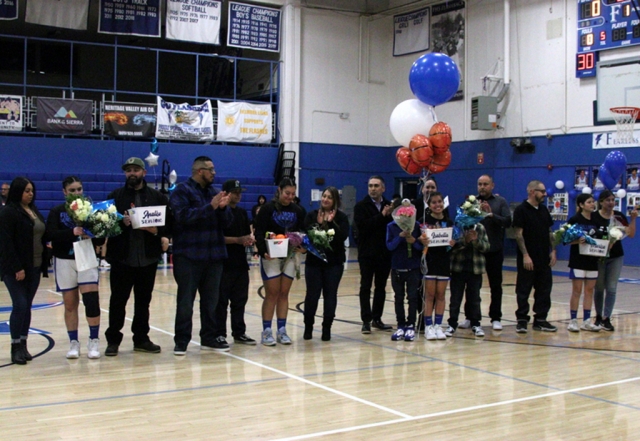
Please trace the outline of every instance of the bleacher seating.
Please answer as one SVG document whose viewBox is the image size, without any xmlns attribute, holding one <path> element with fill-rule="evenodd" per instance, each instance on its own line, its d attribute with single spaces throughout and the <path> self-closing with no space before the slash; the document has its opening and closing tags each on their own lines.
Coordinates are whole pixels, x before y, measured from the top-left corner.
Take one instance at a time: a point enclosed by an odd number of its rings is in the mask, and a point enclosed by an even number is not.
<svg viewBox="0 0 640 441">
<path fill-rule="evenodd" d="M 57 173 L 33 173 L 25 175 L 34 182 L 37 194 L 36 205 L 46 219 L 50 209 L 64 201 L 61 185 L 62 181 L 69 174 Z M 84 193 L 96 201 L 101 201 L 107 199 L 108 194 L 113 190 L 124 185 L 124 175 L 120 173 L 76 173 L 75 175 L 83 182 Z M 226 177 L 216 176 L 214 185 L 217 189 L 221 188 L 223 182 L 229 179 L 239 179 L 243 188 L 247 188 L 239 205 L 247 210 L 249 218 L 251 218 L 251 209 L 257 202 L 259 195 L 264 195 L 269 201 L 276 190 L 271 178 L 260 178 Z M 9 183 L 16 177 L 24 174 L 7 172 L 0 172 L 0 181 Z M 147 181 L 149 185 L 154 186 L 154 178 L 147 175 Z M 158 189 L 161 183 L 158 182 Z"/>
</svg>

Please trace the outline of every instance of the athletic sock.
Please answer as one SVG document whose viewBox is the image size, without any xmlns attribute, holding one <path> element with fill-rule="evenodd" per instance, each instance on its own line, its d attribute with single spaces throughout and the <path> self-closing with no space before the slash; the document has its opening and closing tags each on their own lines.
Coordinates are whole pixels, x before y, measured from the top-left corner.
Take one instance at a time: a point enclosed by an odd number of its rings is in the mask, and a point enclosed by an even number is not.
<svg viewBox="0 0 640 441">
<path fill-rule="evenodd" d="M 70 341 L 76 340 L 77 342 L 78 338 L 78 330 L 74 330 L 72 331 L 68 331 L 68 334 Z"/>
<path fill-rule="evenodd" d="M 584 309 L 583 312 L 583 317 L 584 321 L 586 321 L 590 320 L 591 314 L 591 310 Z"/>
<path fill-rule="evenodd" d="M 100 326 L 98 325 L 96 326 L 89 326 L 90 334 L 90 339 L 98 339 L 99 337 L 99 330 Z"/>
<path fill-rule="evenodd" d="M 263 330 L 270 329 L 272 328 L 272 321 L 270 320 L 263 320 Z"/>
<path fill-rule="evenodd" d="M 441 325 L 443 321 L 443 315 L 441 314 L 436 314 L 435 317 L 435 322 L 437 325 Z"/>
<path fill-rule="evenodd" d="M 287 326 L 286 325 L 287 320 L 286 318 L 280 319 L 282 318 L 278 318 L 277 321 L 277 325 L 278 329 L 280 329 Z"/>
<path fill-rule="evenodd" d="M 577 319 L 577 310 L 570 310 L 570 316 L 572 320 Z"/>
<path fill-rule="evenodd" d="M 431 326 L 433 323 L 432 317 L 430 316 L 425 316 L 424 319 L 425 326 Z"/>
</svg>

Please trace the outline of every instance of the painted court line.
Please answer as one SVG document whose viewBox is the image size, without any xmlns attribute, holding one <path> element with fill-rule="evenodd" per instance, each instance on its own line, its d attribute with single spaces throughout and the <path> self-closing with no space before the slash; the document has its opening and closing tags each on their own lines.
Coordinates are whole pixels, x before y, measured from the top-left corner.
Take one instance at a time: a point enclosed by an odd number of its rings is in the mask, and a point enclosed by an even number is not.
<svg viewBox="0 0 640 441">
<path fill-rule="evenodd" d="M 513 404 L 551 397 L 576 393 L 589 390 L 632 382 L 640 380 L 640 377 L 633 377 L 633 378 L 571 389 L 562 391 L 558 391 L 510 400 L 445 411 L 417 416 L 398 419 L 387 421 L 320 432 L 278 439 L 277 441 L 289 441 L 315 438 L 335 434 L 352 432 L 360 430 L 414 421 L 457 414 L 471 411 L 488 409 L 490 408 Z"/>
</svg>

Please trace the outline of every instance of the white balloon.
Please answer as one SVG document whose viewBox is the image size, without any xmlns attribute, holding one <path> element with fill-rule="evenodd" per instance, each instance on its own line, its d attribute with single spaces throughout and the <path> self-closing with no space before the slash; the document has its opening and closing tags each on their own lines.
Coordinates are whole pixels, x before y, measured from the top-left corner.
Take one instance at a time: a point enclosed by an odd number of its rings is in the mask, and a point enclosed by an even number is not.
<svg viewBox="0 0 640 441">
<path fill-rule="evenodd" d="M 616 191 L 616 196 L 621 199 L 626 197 L 626 190 L 624 189 L 620 189 Z"/>
<path fill-rule="evenodd" d="M 420 134 L 428 136 L 431 128 L 438 121 L 433 107 L 416 99 L 411 99 L 403 102 L 396 106 L 391 115 L 389 123 L 390 130 L 395 140 L 402 146 L 407 147 L 414 136 Z"/>
<path fill-rule="evenodd" d="M 559 190 L 563 189 L 565 185 L 563 181 L 561 180 L 557 180 L 555 184 L 556 188 Z"/>
<path fill-rule="evenodd" d="M 175 170 L 172 170 L 169 175 L 169 180 L 170 184 L 173 184 L 177 182 L 177 174 Z"/>
<path fill-rule="evenodd" d="M 584 194 L 590 194 L 592 193 L 592 189 L 589 187 L 583 187 L 582 192 Z"/>
<path fill-rule="evenodd" d="M 156 155 L 150 152 L 148 156 L 144 160 L 148 163 L 149 167 L 157 166 L 158 165 L 158 161 L 159 155 Z"/>
</svg>

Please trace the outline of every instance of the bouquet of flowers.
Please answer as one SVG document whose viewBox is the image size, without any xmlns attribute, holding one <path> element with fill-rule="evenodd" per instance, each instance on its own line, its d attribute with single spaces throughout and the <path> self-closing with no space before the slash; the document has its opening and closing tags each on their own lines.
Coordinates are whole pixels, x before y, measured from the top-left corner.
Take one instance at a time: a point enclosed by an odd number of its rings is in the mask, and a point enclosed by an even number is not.
<svg viewBox="0 0 640 441">
<path fill-rule="evenodd" d="M 403 232 L 411 235 L 415 227 L 416 219 L 416 209 L 414 205 L 412 205 L 409 199 L 403 199 L 400 206 L 395 209 L 392 214 L 393 219 Z M 412 244 L 407 243 L 408 257 L 412 258 Z"/>
<path fill-rule="evenodd" d="M 94 204 L 92 211 L 87 218 L 84 227 L 86 233 L 91 237 L 100 238 L 117 236 L 123 232 L 118 221 L 124 217 L 117 212 L 113 199 Z"/>
<path fill-rule="evenodd" d="M 476 197 L 470 194 L 461 206 L 457 208 L 455 220 L 454 219 L 453 239 L 455 240 L 459 239 L 462 235 L 463 230 L 471 227 L 483 220 L 483 218 L 487 216 L 487 213 L 482 211 L 480 207 L 480 203 Z"/>
<path fill-rule="evenodd" d="M 335 234 L 335 230 L 333 229 L 324 230 L 319 228 L 319 225 L 313 225 L 309 231 L 308 229 L 307 235 L 309 239 L 312 244 L 319 248 L 326 249 L 331 249 L 331 242 L 333 239 Z"/>
<path fill-rule="evenodd" d="M 71 194 L 66 196 L 65 208 L 67 213 L 76 226 L 82 226 L 87 220 L 93 209 L 91 199 L 86 196 L 77 194 Z"/>
<path fill-rule="evenodd" d="M 592 245 L 596 244 L 595 240 L 590 236 L 581 228 L 579 224 L 572 225 L 568 224 L 563 224 L 558 231 L 553 232 L 553 236 L 554 240 L 553 247 L 561 243 L 565 245 L 570 243 L 583 237 L 585 238 L 586 243 Z"/>
</svg>

